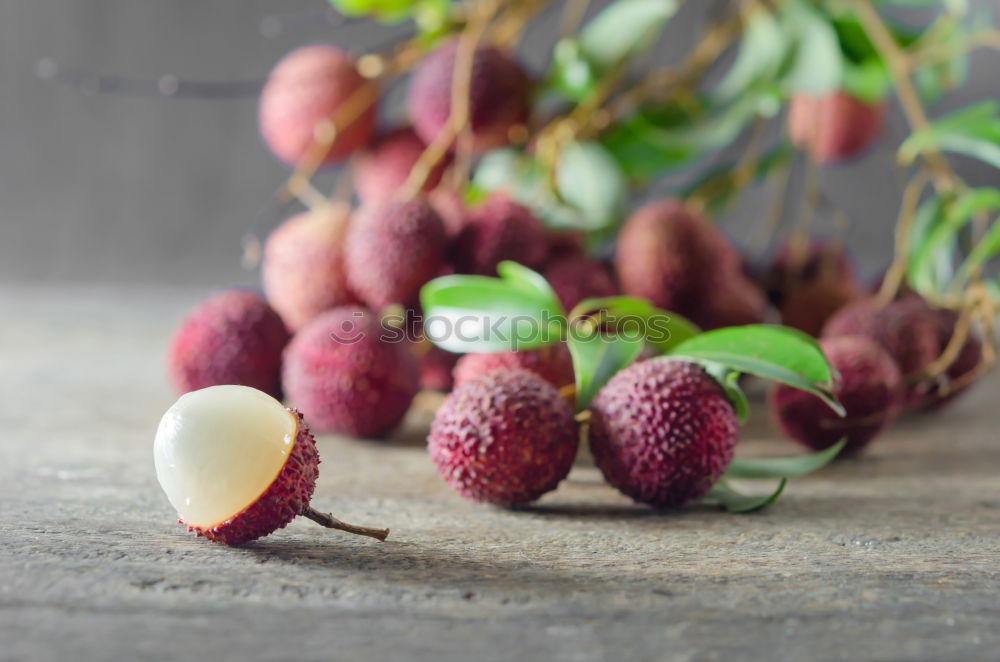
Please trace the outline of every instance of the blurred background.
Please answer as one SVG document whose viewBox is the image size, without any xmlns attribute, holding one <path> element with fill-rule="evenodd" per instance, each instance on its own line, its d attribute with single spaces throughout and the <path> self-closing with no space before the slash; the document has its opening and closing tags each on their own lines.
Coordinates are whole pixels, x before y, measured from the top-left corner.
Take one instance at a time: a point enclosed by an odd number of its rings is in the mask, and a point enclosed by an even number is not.
<svg viewBox="0 0 1000 662">
<path fill-rule="evenodd" d="M 256 281 L 256 273 L 241 267 L 242 237 L 251 230 L 262 236 L 282 218 L 259 214 L 288 172 L 261 144 L 256 130 L 256 98 L 188 99 L 97 94 L 38 77 L 52 62 L 79 70 L 155 81 L 165 74 L 198 81 L 260 81 L 283 54 L 303 43 L 328 41 L 360 53 L 407 33 L 406 26 L 391 29 L 362 21 L 335 28 L 328 21 L 325 0 L 74 0 L 3 0 L 0 4 L 0 280 L 10 283 L 136 283 L 213 288 Z M 890 259 L 892 226 L 899 206 L 901 178 L 893 169 L 893 152 L 905 133 L 897 107 L 893 106 L 888 134 L 861 161 L 821 170 L 823 192 L 852 219 L 845 238 L 869 276 L 885 266 Z M 772 191 L 760 184 L 743 196 L 723 224 L 736 241 L 758 247 L 769 244 L 758 226 L 769 208 Z M 690 48 L 696 26 L 713 10 L 714 2 L 688 2 L 669 26 L 656 56 L 662 63 L 677 60 Z M 972 58 L 971 82 L 930 110 L 934 114 L 998 94 L 995 54 L 983 52 Z M 554 6 L 523 36 L 521 53 L 530 70 L 539 72 L 556 33 L 557 13 Z M 955 156 L 956 168 L 973 184 L 995 183 L 996 170 Z M 671 191 L 671 179 L 638 199 Z M 381 110 L 388 120 L 402 114 L 397 103 Z M 1000 0 L 972 0 L 972 5 L 1000 9 Z M 831 218 L 820 217 L 819 228 L 832 231 Z M 593 1 L 591 14 L 606 3 Z M 318 180 L 329 187 L 330 174 Z M 794 199 L 786 211 L 797 213 Z"/>
</svg>

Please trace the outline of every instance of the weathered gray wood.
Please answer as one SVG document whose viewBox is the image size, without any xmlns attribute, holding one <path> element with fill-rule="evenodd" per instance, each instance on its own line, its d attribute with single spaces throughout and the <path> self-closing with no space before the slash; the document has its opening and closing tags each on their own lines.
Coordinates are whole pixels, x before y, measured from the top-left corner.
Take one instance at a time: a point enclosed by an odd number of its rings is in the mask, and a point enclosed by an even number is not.
<svg viewBox="0 0 1000 662">
<path fill-rule="evenodd" d="M 662 516 L 635 506 L 605 485 L 593 467 L 578 466 L 564 485 L 535 508 L 511 513 L 462 502 L 437 478 L 420 444 L 425 412 L 412 416 L 407 428 L 388 444 L 321 437 L 322 473 L 314 505 L 354 522 L 392 527 L 387 544 L 330 532 L 304 520 L 244 549 L 226 549 L 189 536 L 177 524 L 152 475 L 151 440 L 160 414 L 174 400 L 162 377 L 162 349 L 178 313 L 196 297 L 188 292 L 0 289 L 0 660 L 294 659 L 543 660 L 986 660 L 997 658 L 1000 614 L 1000 452 L 996 378 L 939 416 L 906 420 L 859 461 L 848 461 L 793 483 L 780 503 L 758 516 L 732 516 L 697 507 Z M 764 454 L 794 451 L 759 416 L 748 428 L 740 452 Z"/>
</svg>

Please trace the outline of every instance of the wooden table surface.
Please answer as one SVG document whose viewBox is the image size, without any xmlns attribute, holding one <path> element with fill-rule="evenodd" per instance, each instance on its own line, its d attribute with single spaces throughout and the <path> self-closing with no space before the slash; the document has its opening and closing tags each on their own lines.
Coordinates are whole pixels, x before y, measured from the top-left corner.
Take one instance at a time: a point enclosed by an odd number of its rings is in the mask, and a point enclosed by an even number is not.
<svg viewBox="0 0 1000 662">
<path fill-rule="evenodd" d="M 322 471 L 313 505 L 356 523 L 389 526 L 393 534 L 385 544 L 328 531 L 304 520 L 240 550 L 213 545 L 183 532 L 155 481 L 150 444 L 160 415 L 175 400 L 164 381 L 161 356 L 177 316 L 203 293 L 146 289 L 60 289 L 40 287 L 0 289 L 0 534 L 0 660 L 168 660 L 172 659 L 329 660 L 997 660 L 1000 646 L 1000 380 L 993 378 L 940 415 L 903 420 L 859 461 L 847 461 L 791 483 L 783 498 L 767 512 L 739 517 L 699 506 L 661 515 L 634 505 L 603 483 L 596 469 L 581 462 L 560 489 L 526 511 L 507 512 L 459 500 L 438 478 L 423 448 L 427 409 L 412 412 L 404 429 L 386 443 L 321 436 Z M 746 426 L 739 454 L 788 454 L 796 447 L 777 439 L 763 414 Z"/>
</svg>

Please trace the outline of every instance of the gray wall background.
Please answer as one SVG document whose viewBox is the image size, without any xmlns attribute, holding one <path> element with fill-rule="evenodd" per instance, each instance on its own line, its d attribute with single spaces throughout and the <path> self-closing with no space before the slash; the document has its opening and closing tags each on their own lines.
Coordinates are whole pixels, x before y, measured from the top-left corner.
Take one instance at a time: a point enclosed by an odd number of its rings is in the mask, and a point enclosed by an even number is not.
<svg viewBox="0 0 1000 662">
<path fill-rule="evenodd" d="M 240 268 L 241 236 L 254 227 L 257 214 L 286 173 L 256 138 L 256 100 L 181 100 L 82 95 L 78 91 L 36 78 L 36 62 L 45 56 L 84 70 L 152 78 L 167 74 L 196 79 L 242 80 L 263 77 L 277 59 L 299 44 L 327 40 L 358 51 L 383 40 L 386 33 L 370 24 L 332 31 L 317 15 L 293 32 L 272 39 L 261 37 L 260 22 L 266 16 L 322 12 L 325 0 L 0 0 L 0 279 L 14 282 L 37 281 L 129 282 L 215 286 L 256 281 L 256 275 Z M 900 175 L 891 168 L 893 147 L 903 135 L 900 114 L 894 108 L 888 139 L 856 166 L 823 171 L 823 190 L 853 219 L 847 238 L 870 273 L 887 263 L 901 186 Z M 932 111 L 940 112 L 977 99 L 998 96 L 1000 53 L 982 53 L 973 58 L 973 83 Z M 759 225 L 767 210 L 768 190 L 758 186 L 724 222 L 732 235 L 744 243 L 761 244 Z M 711 2 L 689 1 L 662 42 L 663 62 L 682 57 Z M 537 66 L 553 38 L 556 13 L 552 12 L 526 35 L 528 62 Z M 974 163 L 956 160 L 962 173 L 978 184 L 998 183 L 998 173 Z M 999 8 L 999 0 L 980 0 L 976 4 Z M 822 217 L 819 229 L 831 227 Z"/>
</svg>

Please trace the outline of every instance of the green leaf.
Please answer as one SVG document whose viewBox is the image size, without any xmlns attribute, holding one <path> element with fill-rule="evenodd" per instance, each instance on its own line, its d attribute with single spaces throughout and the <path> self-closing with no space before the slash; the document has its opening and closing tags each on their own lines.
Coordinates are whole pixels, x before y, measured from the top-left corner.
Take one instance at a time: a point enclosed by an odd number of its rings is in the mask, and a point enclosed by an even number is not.
<svg viewBox="0 0 1000 662">
<path fill-rule="evenodd" d="M 344 15 L 351 16 L 372 16 L 384 22 L 398 22 L 406 19 L 419 10 L 427 11 L 433 9 L 435 5 L 439 6 L 443 3 L 437 2 L 429 2 L 425 0 L 330 0 L 330 4 Z"/>
<path fill-rule="evenodd" d="M 721 364 L 705 360 L 699 360 L 699 364 L 722 386 L 736 413 L 738 420 L 741 425 L 745 423 L 749 414 L 749 403 L 744 392 L 739 384 L 740 373 Z"/>
<path fill-rule="evenodd" d="M 790 47 L 786 35 L 772 13 L 759 6 L 751 10 L 736 58 L 728 71 L 712 92 L 712 97 L 721 102 L 733 100 L 761 82 L 772 80 L 780 69 Z"/>
<path fill-rule="evenodd" d="M 585 55 L 578 40 L 574 38 L 565 38 L 558 41 L 553 50 L 553 59 L 551 69 L 546 82 L 547 86 L 571 100 L 579 102 L 587 96 L 594 88 L 598 75 L 592 64 Z"/>
<path fill-rule="evenodd" d="M 843 58 L 836 32 L 831 24 L 805 0 L 790 0 L 782 5 L 782 20 L 786 30 L 795 36 L 795 46 L 790 69 L 784 79 L 784 87 L 789 92 L 821 96 L 837 90 L 841 84 L 843 67 Z"/>
<path fill-rule="evenodd" d="M 737 139 L 749 123 L 760 116 L 773 114 L 780 106 L 773 90 L 762 90 L 740 96 L 728 104 L 720 106 L 707 106 L 695 110 L 674 106 L 642 109 L 623 121 L 616 124 L 602 136 L 601 142 L 612 153 L 626 175 L 631 179 L 643 180 L 685 168 L 707 155 L 731 144 Z"/>
<path fill-rule="evenodd" d="M 732 203 L 737 191 L 735 187 L 739 176 L 738 169 L 742 164 L 738 162 L 711 169 L 691 183 L 680 192 L 681 197 L 687 198 L 698 196 L 704 199 L 706 212 L 713 215 L 723 212 Z M 761 155 L 755 165 L 752 175 L 752 181 L 758 181 L 765 178 L 783 166 L 789 164 L 796 151 L 789 143 L 782 142 L 769 151 Z"/>
<path fill-rule="evenodd" d="M 925 296 L 932 296 L 943 291 L 953 272 L 953 259 L 954 241 L 941 243 L 932 247 L 925 247 L 933 232 L 945 219 L 948 201 L 945 197 L 935 195 L 922 203 L 915 214 L 910 232 L 907 268 L 907 282 L 916 291 Z"/>
<path fill-rule="evenodd" d="M 631 364 L 643 349 L 642 339 L 628 339 L 612 334 L 594 333 L 589 335 L 577 334 L 569 334 L 568 345 L 573 361 L 576 385 L 576 405 L 578 412 L 586 409 L 595 395 L 618 371 Z"/>
<path fill-rule="evenodd" d="M 700 331 L 697 326 L 682 316 L 655 307 L 647 300 L 637 297 L 616 296 L 612 297 L 586 299 L 578 304 L 569 315 L 571 321 L 570 334 L 581 331 L 585 334 L 589 332 L 587 328 L 581 328 L 581 322 L 593 327 L 603 324 L 611 326 L 621 335 L 626 335 L 630 338 L 637 338 L 655 348 L 662 353 L 668 352 L 681 343 L 698 335 Z M 599 315 L 594 319 L 581 320 L 596 313 Z"/>
<path fill-rule="evenodd" d="M 987 100 L 971 105 L 934 120 L 928 127 L 911 135 L 899 148 L 898 157 L 901 163 L 910 164 L 920 155 L 932 150 L 946 151 L 966 155 L 1000 168 L 1000 118 L 998 114 L 1000 103 L 994 100 Z"/>
<path fill-rule="evenodd" d="M 788 481 L 783 478 L 774 492 L 763 497 L 744 495 L 736 490 L 724 479 L 720 479 L 712 488 L 705 499 L 719 503 L 727 512 L 738 513 L 748 513 L 758 511 L 775 502 L 783 491 Z"/>
<path fill-rule="evenodd" d="M 581 49 L 590 62 L 600 69 L 610 68 L 630 56 L 646 48 L 677 10 L 679 4 L 674 0 L 616 0 L 586 24 L 580 32 L 579 40 Z"/>
<path fill-rule="evenodd" d="M 920 233 L 919 242 L 911 256 L 907 269 L 908 279 L 919 292 L 927 293 L 939 292 L 947 287 L 943 279 L 941 259 L 948 261 L 944 266 L 948 271 L 947 276 L 950 277 L 951 257 L 959 231 L 976 215 L 982 213 L 1000 211 L 1000 189 L 984 187 L 966 191 L 950 204 L 946 212 L 931 219 L 932 226 L 919 228 Z"/>
<path fill-rule="evenodd" d="M 830 463 L 840 452 L 846 443 L 846 438 L 822 451 L 792 457 L 774 458 L 734 459 L 725 472 L 725 477 L 735 479 L 756 479 L 789 478 L 804 476 L 814 472 Z"/>
<path fill-rule="evenodd" d="M 970 252 L 958 270 L 956 280 L 958 284 L 964 283 L 975 268 L 979 267 L 1000 253 L 1000 222 L 994 221 L 979 241 Z"/>
<path fill-rule="evenodd" d="M 734 370 L 782 383 L 815 394 L 839 414 L 844 415 L 843 407 L 834 399 L 832 370 L 817 342 L 807 335 L 786 327 L 766 325 L 749 325 L 719 329 L 703 333 L 676 346 L 670 353 L 672 357 L 695 361 L 705 360 L 724 365 Z"/>
<path fill-rule="evenodd" d="M 561 199 L 580 212 L 580 218 L 586 223 L 584 230 L 594 231 L 613 227 L 620 221 L 625 211 L 628 192 L 625 177 L 617 162 L 605 148 L 595 142 L 572 142 L 563 147 L 556 170 L 556 190 Z"/>
<path fill-rule="evenodd" d="M 502 278 L 461 275 L 444 276 L 430 281 L 421 290 L 421 303 L 424 314 L 424 328 L 429 339 L 443 349 L 453 352 L 493 352 L 530 349 L 553 344 L 562 340 L 565 328 L 565 319 L 559 303 L 551 289 L 540 275 L 516 263 L 504 262 L 498 269 Z"/>
</svg>

